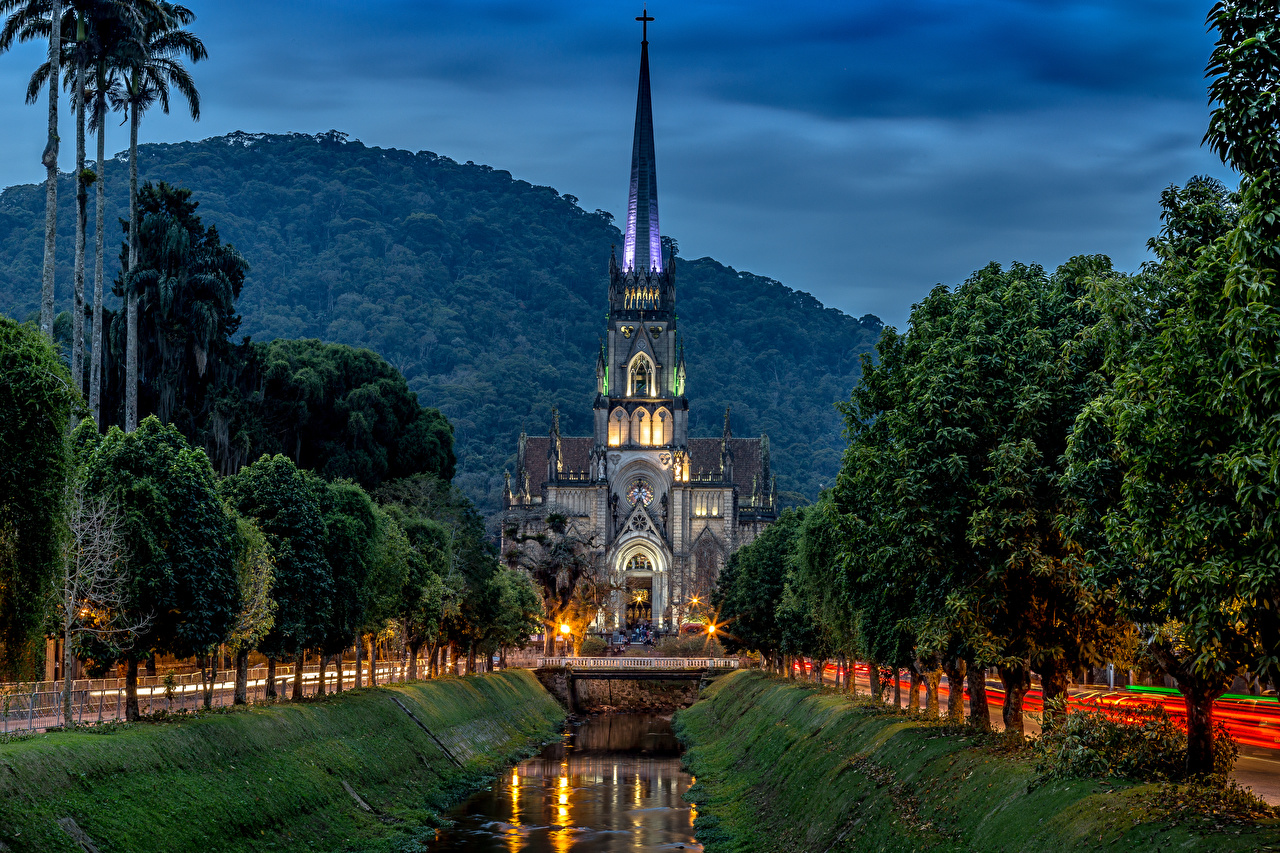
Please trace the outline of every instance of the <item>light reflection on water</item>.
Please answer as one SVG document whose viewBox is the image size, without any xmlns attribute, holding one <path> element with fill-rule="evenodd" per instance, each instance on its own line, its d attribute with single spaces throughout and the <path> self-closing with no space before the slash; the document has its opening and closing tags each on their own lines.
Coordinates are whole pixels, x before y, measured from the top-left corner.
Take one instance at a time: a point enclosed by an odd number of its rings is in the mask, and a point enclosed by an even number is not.
<svg viewBox="0 0 1280 853">
<path fill-rule="evenodd" d="M 590 718 L 572 727 L 562 742 L 553 744 L 500 778 L 489 790 L 478 793 L 452 815 L 456 825 L 439 833 L 431 851 L 559 853 L 619 853 L 626 851 L 702 850 L 693 838 L 693 810 L 681 797 L 693 781 L 680 767 L 678 742 L 671 731 L 669 719 L 652 715 L 622 714 Z"/>
</svg>

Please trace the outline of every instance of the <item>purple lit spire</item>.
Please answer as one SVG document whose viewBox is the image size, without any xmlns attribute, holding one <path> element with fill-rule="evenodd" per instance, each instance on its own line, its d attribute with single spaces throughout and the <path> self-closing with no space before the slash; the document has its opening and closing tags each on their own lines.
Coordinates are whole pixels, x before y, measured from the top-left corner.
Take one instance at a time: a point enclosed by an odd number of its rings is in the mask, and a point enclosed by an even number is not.
<svg viewBox="0 0 1280 853">
<path fill-rule="evenodd" d="M 654 141 L 648 58 L 647 23 L 655 19 L 647 16 L 647 8 L 642 16 L 636 19 L 644 24 L 631 173 L 626 230 L 624 239 L 623 270 L 646 272 L 652 269 L 661 271 L 663 266 L 659 225 L 656 180 L 656 162 Z"/>
</svg>

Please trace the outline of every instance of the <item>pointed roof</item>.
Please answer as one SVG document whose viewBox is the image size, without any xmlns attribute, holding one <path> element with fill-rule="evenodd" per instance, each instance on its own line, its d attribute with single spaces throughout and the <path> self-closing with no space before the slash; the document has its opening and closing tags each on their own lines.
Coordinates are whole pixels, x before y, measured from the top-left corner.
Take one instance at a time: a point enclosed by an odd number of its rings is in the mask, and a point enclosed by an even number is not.
<svg viewBox="0 0 1280 853">
<path fill-rule="evenodd" d="M 663 269 L 658 213 L 655 153 L 648 56 L 647 23 L 652 20 L 646 12 L 638 21 L 643 21 L 645 29 L 642 44 L 627 219 L 624 243 L 623 270 L 644 272 Z"/>
</svg>

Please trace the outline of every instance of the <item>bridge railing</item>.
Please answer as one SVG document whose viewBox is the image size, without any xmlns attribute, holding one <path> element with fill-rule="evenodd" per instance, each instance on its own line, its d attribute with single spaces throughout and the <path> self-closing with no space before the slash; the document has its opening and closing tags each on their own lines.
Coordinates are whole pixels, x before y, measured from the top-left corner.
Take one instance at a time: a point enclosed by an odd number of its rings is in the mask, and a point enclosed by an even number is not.
<svg viewBox="0 0 1280 853">
<path fill-rule="evenodd" d="M 740 663 L 737 658 L 615 657 L 539 657 L 537 661 L 537 667 L 570 667 L 578 669 L 663 669 L 677 670 L 698 669 L 736 669 Z"/>
</svg>

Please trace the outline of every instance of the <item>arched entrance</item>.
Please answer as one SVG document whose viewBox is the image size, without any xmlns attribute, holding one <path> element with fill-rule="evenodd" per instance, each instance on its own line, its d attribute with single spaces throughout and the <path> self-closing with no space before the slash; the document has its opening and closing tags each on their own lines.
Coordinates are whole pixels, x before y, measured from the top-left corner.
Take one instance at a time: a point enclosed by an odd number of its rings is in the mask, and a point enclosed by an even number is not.
<svg viewBox="0 0 1280 853">
<path fill-rule="evenodd" d="M 615 612 L 615 624 L 627 631 L 646 626 L 656 629 L 664 627 L 664 613 L 669 597 L 667 588 L 668 572 L 661 550 L 646 538 L 638 537 L 619 549 L 615 564 L 615 578 L 618 585 Z"/>
<path fill-rule="evenodd" d="M 645 552 L 639 550 L 629 558 L 625 571 L 625 627 L 629 630 L 652 624 L 653 610 L 653 591 L 654 571 L 652 563 Z"/>
</svg>

